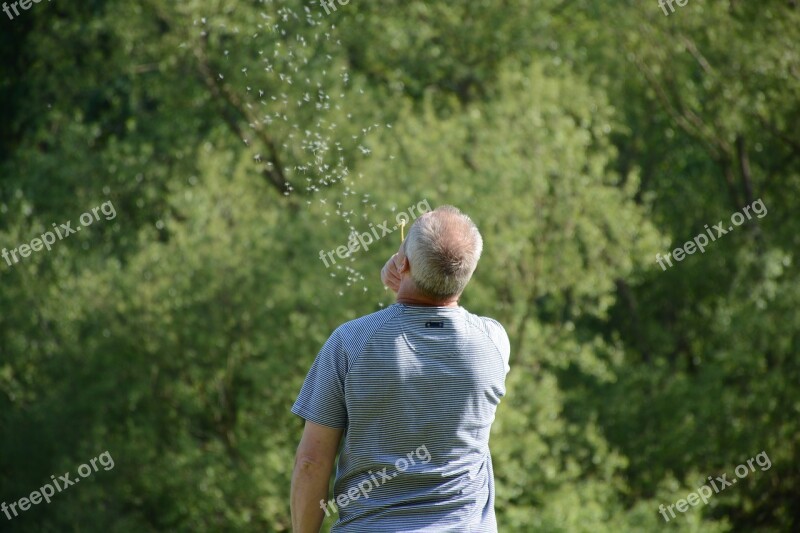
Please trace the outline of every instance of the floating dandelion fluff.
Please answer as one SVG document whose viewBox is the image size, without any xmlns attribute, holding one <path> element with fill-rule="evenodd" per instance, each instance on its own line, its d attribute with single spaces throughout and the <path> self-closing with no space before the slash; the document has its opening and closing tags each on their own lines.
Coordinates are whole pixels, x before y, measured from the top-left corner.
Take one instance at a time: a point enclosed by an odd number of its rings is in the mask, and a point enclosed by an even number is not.
<svg viewBox="0 0 800 533">
<path fill-rule="evenodd" d="M 359 101 L 370 97 L 359 84 L 359 79 L 349 70 L 345 46 L 337 36 L 337 27 L 307 5 L 298 9 L 265 0 L 258 19 L 244 21 L 235 18 L 235 12 L 226 13 L 221 20 L 202 18 L 199 25 L 200 47 L 207 58 L 213 57 L 213 47 L 217 45 L 218 62 L 208 59 L 203 66 L 217 76 L 207 82 L 215 86 L 214 95 L 228 109 L 232 109 L 241 117 L 238 135 L 251 154 L 253 164 L 283 196 L 312 211 L 320 212 L 319 219 L 336 236 L 336 228 L 350 228 L 339 233 L 346 235 L 359 229 L 352 227 L 354 221 L 364 224 L 379 208 L 379 203 L 362 191 L 362 173 L 350 171 L 361 160 L 373 156 L 373 148 L 369 138 L 382 128 L 391 129 L 391 124 L 371 118 L 360 124 Z M 361 286 L 366 293 L 365 278 L 356 268 L 347 267 L 347 286 Z M 333 205 L 337 206 L 335 212 L 320 213 Z M 355 265 L 357 260 L 351 253 L 349 260 Z"/>
</svg>

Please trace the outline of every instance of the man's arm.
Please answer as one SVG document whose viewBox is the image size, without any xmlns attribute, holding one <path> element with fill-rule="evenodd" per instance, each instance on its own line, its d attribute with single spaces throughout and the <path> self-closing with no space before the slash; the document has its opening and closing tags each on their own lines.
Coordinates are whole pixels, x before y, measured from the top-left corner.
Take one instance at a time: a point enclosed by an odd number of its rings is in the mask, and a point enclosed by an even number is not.
<svg viewBox="0 0 800 533">
<path fill-rule="evenodd" d="M 381 271 L 381 280 L 383 284 L 397 294 L 399 289 L 403 274 L 408 270 L 408 264 L 405 256 L 404 245 L 401 245 L 399 250 L 385 264 Z"/>
<path fill-rule="evenodd" d="M 320 502 L 327 500 L 330 477 L 343 430 L 325 426 L 306 421 L 304 432 L 297 450 L 291 486 L 291 514 L 294 533 L 319 533 L 323 518 L 323 509 Z"/>
</svg>

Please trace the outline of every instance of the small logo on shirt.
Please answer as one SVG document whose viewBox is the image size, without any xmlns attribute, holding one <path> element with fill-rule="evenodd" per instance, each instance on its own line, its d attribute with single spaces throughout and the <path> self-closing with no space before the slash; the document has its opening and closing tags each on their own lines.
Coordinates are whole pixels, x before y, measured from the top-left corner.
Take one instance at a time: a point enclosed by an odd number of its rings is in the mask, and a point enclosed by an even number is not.
<svg viewBox="0 0 800 533">
<path fill-rule="evenodd" d="M 425 323 L 425 327 L 428 328 L 444 328 L 444 321 L 429 321 Z"/>
</svg>

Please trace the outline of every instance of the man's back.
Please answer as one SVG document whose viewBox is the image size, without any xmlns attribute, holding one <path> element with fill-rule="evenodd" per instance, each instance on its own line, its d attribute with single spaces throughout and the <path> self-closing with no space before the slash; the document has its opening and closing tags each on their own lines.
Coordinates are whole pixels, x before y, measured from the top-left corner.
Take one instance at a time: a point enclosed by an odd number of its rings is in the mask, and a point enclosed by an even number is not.
<svg viewBox="0 0 800 533">
<path fill-rule="evenodd" d="M 344 324 L 336 330 L 318 355 L 292 411 L 310 421 L 330 427 L 347 429 L 337 468 L 333 499 L 323 507 L 327 515 L 338 510 L 339 520 L 333 530 L 337 532 L 421 531 L 438 532 L 448 531 L 495 532 L 493 472 L 489 450 L 489 432 L 499 400 L 505 393 L 504 379 L 508 370 L 509 344 L 505 331 L 497 321 L 470 314 L 461 307 L 438 307 L 395 304 L 386 309 Z"/>
</svg>

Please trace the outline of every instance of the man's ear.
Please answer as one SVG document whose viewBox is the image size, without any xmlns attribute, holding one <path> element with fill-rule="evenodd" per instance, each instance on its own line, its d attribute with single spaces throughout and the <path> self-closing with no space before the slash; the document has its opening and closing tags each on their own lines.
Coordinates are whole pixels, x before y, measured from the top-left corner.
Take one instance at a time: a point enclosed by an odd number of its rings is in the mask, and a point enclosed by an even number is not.
<svg viewBox="0 0 800 533">
<path fill-rule="evenodd" d="M 402 273 L 401 274 L 405 272 L 410 271 L 410 264 L 407 257 L 405 256 L 404 255 L 400 265 L 397 267 L 398 273 Z"/>
</svg>

